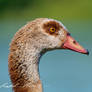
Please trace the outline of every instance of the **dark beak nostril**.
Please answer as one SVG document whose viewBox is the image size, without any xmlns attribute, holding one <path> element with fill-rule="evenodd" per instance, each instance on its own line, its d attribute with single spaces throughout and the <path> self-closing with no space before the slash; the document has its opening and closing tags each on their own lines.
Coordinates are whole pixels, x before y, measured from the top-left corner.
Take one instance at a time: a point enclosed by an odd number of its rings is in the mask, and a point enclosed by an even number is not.
<svg viewBox="0 0 92 92">
<path fill-rule="evenodd" d="M 77 44 L 76 41 L 73 41 L 74 44 Z"/>
</svg>

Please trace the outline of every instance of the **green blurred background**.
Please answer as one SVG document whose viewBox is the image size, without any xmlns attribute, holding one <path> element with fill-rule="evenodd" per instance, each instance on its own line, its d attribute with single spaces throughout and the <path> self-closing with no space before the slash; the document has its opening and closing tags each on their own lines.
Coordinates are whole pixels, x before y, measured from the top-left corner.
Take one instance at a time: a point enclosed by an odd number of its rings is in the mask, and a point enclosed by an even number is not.
<svg viewBox="0 0 92 92">
<path fill-rule="evenodd" d="M 44 92 L 92 92 L 92 56 L 91 52 L 92 48 L 92 6 L 92 0 L 0 0 L 0 92 L 11 92 L 12 90 L 10 81 L 8 73 L 8 58 L 9 48 L 9 44 L 13 36 L 19 28 L 20 28 L 28 22 L 35 19 L 36 18 L 42 17 L 46 17 L 56 19 L 62 22 L 67 28 L 74 38 L 78 40 L 80 44 L 89 49 L 90 53 L 90 55 L 88 56 L 84 55 L 74 52 L 71 51 L 57 50 L 46 53 L 42 58 L 40 62 L 40 73 L 41 79 L 43 82 Z"/>
</svg>

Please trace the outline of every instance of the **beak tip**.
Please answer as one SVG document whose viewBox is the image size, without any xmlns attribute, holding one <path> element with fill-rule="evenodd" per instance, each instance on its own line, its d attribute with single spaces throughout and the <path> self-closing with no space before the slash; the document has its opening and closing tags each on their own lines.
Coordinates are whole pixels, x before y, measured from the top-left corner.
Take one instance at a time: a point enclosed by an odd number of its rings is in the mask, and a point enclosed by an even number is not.
<svg viewBox="0 0 92 92">
<path fill-rule="evenodd" d="M 87 50 L 85 54 L 88 55 L 89 55 L 89 51 Z"/>
</svg>

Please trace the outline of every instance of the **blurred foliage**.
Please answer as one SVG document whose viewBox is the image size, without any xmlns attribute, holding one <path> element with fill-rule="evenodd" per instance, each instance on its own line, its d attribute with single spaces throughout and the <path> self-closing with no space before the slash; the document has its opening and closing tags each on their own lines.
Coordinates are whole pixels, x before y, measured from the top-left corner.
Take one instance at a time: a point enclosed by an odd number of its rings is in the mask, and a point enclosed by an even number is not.
<svg viewBox="0 0 92 92">
<path fill-rule="evenodd" d="M 4 11 L 8 9 L 21 9 L 26 7 L 30 4 L 27 2 L 30 2 L 30 0 L 26 0 L 28 1 L 24 0 L 20 1 L 22 0 L 14 0 L 16 1 L 12 0 L 0 0 L 0 11 Z M 32 3 L 32 0 L 31 1 Z"/>
<path fill-rule="evenodd" d="M 22 19 L 27 18 L 27 19 L 31 18 L 40 17 L 49 17 L 54 18 L 52 17 L 58 18 L 58 19 L 62 17 L 62 18 L 69 19 L 92 19 L 92 0 L 0 0 L 0 19 Z"/>
</svg>

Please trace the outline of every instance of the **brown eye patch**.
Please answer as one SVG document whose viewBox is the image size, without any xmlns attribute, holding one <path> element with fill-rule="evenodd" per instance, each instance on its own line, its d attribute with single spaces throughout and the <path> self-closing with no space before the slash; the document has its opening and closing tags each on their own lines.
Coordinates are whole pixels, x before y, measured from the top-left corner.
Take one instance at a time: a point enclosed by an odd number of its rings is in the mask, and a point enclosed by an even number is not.
<svg viewBox="0 0 92 92">
<path fill-rule="evenodd" d="M 48 34 L 53 35 L 58 35 L 58 30 L 59 32 L 60 28 L 62 28 L 59 23 L 58 23 L 54 21 L 48 21 L 50 22 L 46 22 L 43 26 L 43 27 Z"/>
</svg>

